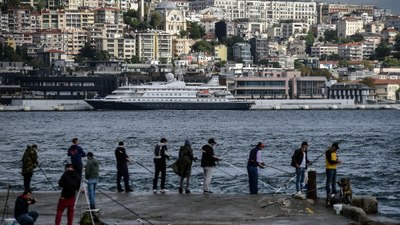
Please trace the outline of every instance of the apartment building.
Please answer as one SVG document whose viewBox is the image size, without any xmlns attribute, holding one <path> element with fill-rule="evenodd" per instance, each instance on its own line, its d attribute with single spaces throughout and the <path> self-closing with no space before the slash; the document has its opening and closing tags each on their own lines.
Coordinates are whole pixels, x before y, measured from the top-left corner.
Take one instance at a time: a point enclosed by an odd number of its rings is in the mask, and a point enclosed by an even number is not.
<svg viewBox="0 0 400 225">
<path fill-rule="evenodd" d="M 8 23 L 9 23 L 8 19 L 9 21 L 8 15 L 7 13 L 3 13 L 0 9 L 0 33 L 7 33 L 9 32 L 9 28 Z"/>
<path fill-rule="evenodd" d="M 352 35 L 363 31 L 363 22 L 362 20 L 351 17 L 347 17 L 337 21 L 337 36 L 340 38 L 345 38 Z"/>
<path fill-rule="evenodd" d="M 395 101 L 400 99 L 397 99 L 396 92 L 397 91 L 400 89 L 400 80 L 393 80 L 387 79 L 385 80 L 381 79 L 377 79 L 373 81 L 376 89 L 376 98 L 380 100 L 388 100 Z"/>
<path fill-rule="evenodd" d="M 368 23 L 365 28 L 366 33 L 367 32 L 376 34 L 380 34 L 383 29 L 385 28 L 385 24 L 384 23 L 379 21 L 375 21 L 375 22 Z"/>
<path fill-rule="evenodd" d="M 191 48 L 191 43 L 190 45 L 191 40 L 186 38 L 176 38 L 174 39 L 173 40 L 173 55 L 174 57 L 178 57 L 184 54 L 188 54 L 190 52 Z"/>
<path fill-rule="evenodd" d="M 45 9 L 41 11 L 41 19 L 42 17 L 41 25 L 41 29 L 60 29 L 65 28 L 65 11 L 63 10 L 59 10 Z"/>
<path fill-rule="evenodd" d="M 255 63 L 257 64 L 260 60 L 266 59 L 270 54 L 269 49 L 269 40 L 266 38 L 259 37 L 255 37 L 251 39 L 250 38 L 251 51 L 254 62 Z"/>
<path fill-rule="evenodd" d="M 64 43 L 66 43 L 63 50 L 68 57 L 68 58 L 72 59 L 73 58 L 78 54 L 79 54 L 79 50 L 85 46 L 85 44 L 88 40 L 87 30 L 81 30 L 83 29 L 70 27 L 63 30 L 62 29 Z"/>
<path fill-rule="evenodd" d="M 362 43 L 358 42 L 359 43 L 354 43 L 342 44 L 338 46 L 338 53 L 340 58 L 352 61 L 355 60 L 363 60 L 363 47 Z"/>
<path fill-rule="evenodd" d="M 31 27 L 31 16 L 32 10 L 28 7 L 16 7 L 12 8 L 8 8 L 8 26 L 9 32 L 14 33 L 19 33 L 32 32 Z"/>
<path fill-rule="evenodd" d="M 382 37 L 382 41 L 383 41 L 389 44 L 394 44 L 396 39 L 396 37 L 400 32 L 392 27 L 389 27 L 385 29 L 381 32 Z"/>
<path fill-rule="evenodd" d="M 321 5 L 318 9 L 318 14 L 320 15 L 321 19 L 321 23 L 330 23 L 332 19 L 332 16 L 338 14 L 342 14 L 342 15 L 351 13 L 355 12 L 360 14 L 365 13 L 369 16 L 373 16 L 374 14 L 374 10 L 375 6 L 373 5 L 366 5 L 362 4 L 358 5 L 352 4 L 339 4 L 329 3 L 331 4 L 324 3 L 320 3 Z"/>
<path fill-rule="evenodd" d="M 136 33 L 136 54 L 140 60 L 164 60 L 167 62 L 171 62 L 173 55 L 173 50 L 172 52 L 173 44 L 173 35 L 162 31 L 157 31 L 153 31 L 145 32 L 140 32 Z"/>
<path fill-rule="evenodd" d="M 94 11 L 88 10 L 68 10 L 66 11 L 65 12 L 65 26 L 66 28 L 70 28 L 87 29 L 94 24 Z"/>
<path fill-rule="evenodd" d="M 385 23 L 385 27 L 394 27 L 392 28 L 399 30 L 400 32 L 400 16 L 389 16 L 391 17 L 387 17 Z"/>
<path fill-rule="evenodd" d="M 287 21 L 282 21 L 280 24 L 281 38 L 286 39 L 287 39 L 290 37 L 296 38 L 297 37 L 302 36 L 306 36 L 308 31 L 309 31 L 309 25 L 308 23 L 304 23 L 300 21 L 289 20 Z"/>
<path fill-rule="evenodd" d="M 227 61 L 228 55 L 228 50 L 227 46 L 223 45 L 216 45 L 218 46 L 214 46 L 214 55 L 217 60 L 226 61 Z"/>
<path fill-rule="evenodd" d="M 246 65 L 251 65 L 253 62 L 253 58 L 251 54 L 251 45 L 247 43 L 235 43 L 232 48 L 233 52 L 233 57 L 235 61 L 240 61 L 240 60 Z"/>
<path fill-rule="evenodd" d="M 311 47 L 311 56 L 313 57 L 315 57 L 322 58 L 320 57 L 324 55 L 327 56 L 335 54 L 338 54 L 338 45 L 333 44 L 317 43 L 317 44 Z"/>
<path fill-rule="evenodd" d="M 51 30 L 46 30 L 38 32 L 33 33 L 33 44 L 35 44 L 36 45 L 38 49 L 43 49 L 43 51 L 45 51 L 53 49 L 63 51 L 67 48 L 66 47 L 67 43 L 63 41 L 65 41 L 64 35 L 61 30 L 57 29 L 49 29 Z"/>
<path fill-rule="evenodd" d="M 123 12 L 120 10 L 116 8 L 107 7 L 103 7 L 95 10 L 95 12 L 94 19 L 95 23 L 116 24 L 122 24 L 123 22 Z"/>
</svg>

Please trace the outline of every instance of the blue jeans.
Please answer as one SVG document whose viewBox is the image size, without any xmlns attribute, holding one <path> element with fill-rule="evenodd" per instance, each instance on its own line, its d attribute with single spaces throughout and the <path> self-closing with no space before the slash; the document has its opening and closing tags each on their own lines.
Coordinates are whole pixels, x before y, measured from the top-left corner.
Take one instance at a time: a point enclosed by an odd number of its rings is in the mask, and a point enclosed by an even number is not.
<svg viewBox="0 0 400 225">
<path fill-rule="evenodd" d="M 38 212 L 34 211 L 31 211 L 25 214 L 20 215 L 16 218 L 15 218 L 20 225 L 34 225 L 35 222 L 39 215 Z"/>
<path fill-rule="evenodd" d="M 90 205 L 91 208 L 94 208 L 95 206 L 96 191 L 97 179 L 89 179 L 87 180 L 88 194 Z"/>
<path fill-rule="evenodd" d="M 327 196 L 328 198 L 330 194 L 336 194 L 336 169 L 326 169 L 326 177 L 327 175 L 326 184 L 326 190 Z M 332 186 L 332 191 L 331 189 Z"/>
<path fill-rule="evenodd" d="M 247 166 L 249 181 L 250 194 L 257 194 L 258 192 L 258 168 L 253 166 Z"/>
<path fill-rule="evenodd" d="M 305 173 L 305 168 L 296 168 L 296 191 L 298 192 L 302 190 L 302 184 L 304 183 Z"/>
</svg>

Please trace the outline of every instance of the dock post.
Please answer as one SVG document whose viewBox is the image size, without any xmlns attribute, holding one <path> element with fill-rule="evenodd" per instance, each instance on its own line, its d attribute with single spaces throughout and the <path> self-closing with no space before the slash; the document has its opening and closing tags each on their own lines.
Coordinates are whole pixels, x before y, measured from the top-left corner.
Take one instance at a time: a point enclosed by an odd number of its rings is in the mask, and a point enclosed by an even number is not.
<svg viewBox="0 0 400 225">
<path fill-rule="evenodd" d="M 308 172 L 308 176 L 307 187 L 308 185 L 307 192 L 307 196 L 305 196 L 309 199 L 317 199 L 317 194 L 316 177 L 316 170 L 312 169 L 311 168 Z"/>
</svg>

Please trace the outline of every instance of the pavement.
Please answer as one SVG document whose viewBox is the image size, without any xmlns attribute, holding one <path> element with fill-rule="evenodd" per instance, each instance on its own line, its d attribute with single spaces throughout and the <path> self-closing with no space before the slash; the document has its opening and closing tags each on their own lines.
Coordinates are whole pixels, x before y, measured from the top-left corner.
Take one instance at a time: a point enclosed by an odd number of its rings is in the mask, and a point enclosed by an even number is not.
<svg viewBox="0 0 400 225">
<path fill-rule="evenodd" d="M 175 191 L 171 191 L 164 194 L 149 192 L 135 192 L 127 193 L 105 192 L 98 190 L 96 198 L 96 207 L 100 209 L 98 214 L 101 221 L 109 225 L 161 224 L 166 225 L 186 225 L 190 224 L 197 225 L 266 225 L 271 224 L 278 225 L 291 224 L 308 225 L 313 224 L 326 225 L 359 224 L 343 216 L 334 214 L 333 208 L 326 208 L 324 199 L 310 200 L 312 199 L 303 200 L 290 197 L 292 196 L 263 194 L 254 195 L 242 194 L 206 194 L 200 193 L 180 194 Z M 38 211 L 40 215 L 35 224 L 40 225 L 54 225 L 57 202 L 61 192 L 34 192 L 33 196 L 37 199 L 37 203 L 31 206 L 30 210 Z M 0 192 L 0 200 L 1 214 L 6 209 L 6 218 L 12 218 L 15 198 L 11 193 L 7 206 L 5 208 L 6 192 Z M 79 224 L 79 220 L 88 206 L 85 195 L 81 192 L 76 207 L 74 225 Z M 380 224 L 400 224 L 400 221 L 394 221 L 374 215 L 375 220 L 388 221 Z M 66 212 L 64 212 L 62 224 L 66 224 Z"/>
</svg>

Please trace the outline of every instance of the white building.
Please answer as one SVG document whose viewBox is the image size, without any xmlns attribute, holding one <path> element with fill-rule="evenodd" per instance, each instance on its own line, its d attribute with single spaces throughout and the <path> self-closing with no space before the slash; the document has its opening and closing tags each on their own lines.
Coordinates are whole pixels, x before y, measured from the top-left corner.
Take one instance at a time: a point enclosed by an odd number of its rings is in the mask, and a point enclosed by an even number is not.
<svg viewBox="0 0 400 225">
<path fill-rule="evenodd" d="M 325 55 L 328 56 L 334 54 L 338 54 L 338 45 L 330 44 L 326 44 L 320 43 L 313 46 L 311 48 L 311 55 L 312 57 L 316 57 L 321 58 L 321 56 Z"/>
<path fill-rule="evenodd" d="M 362 20 L 350 17 L 349 18 L 345 18 L 338 20 L 337 25 L 337 36 L 340 38 L 345 38 L 352 35 L 363 31 L 363 22 Z"/>
</svg>

